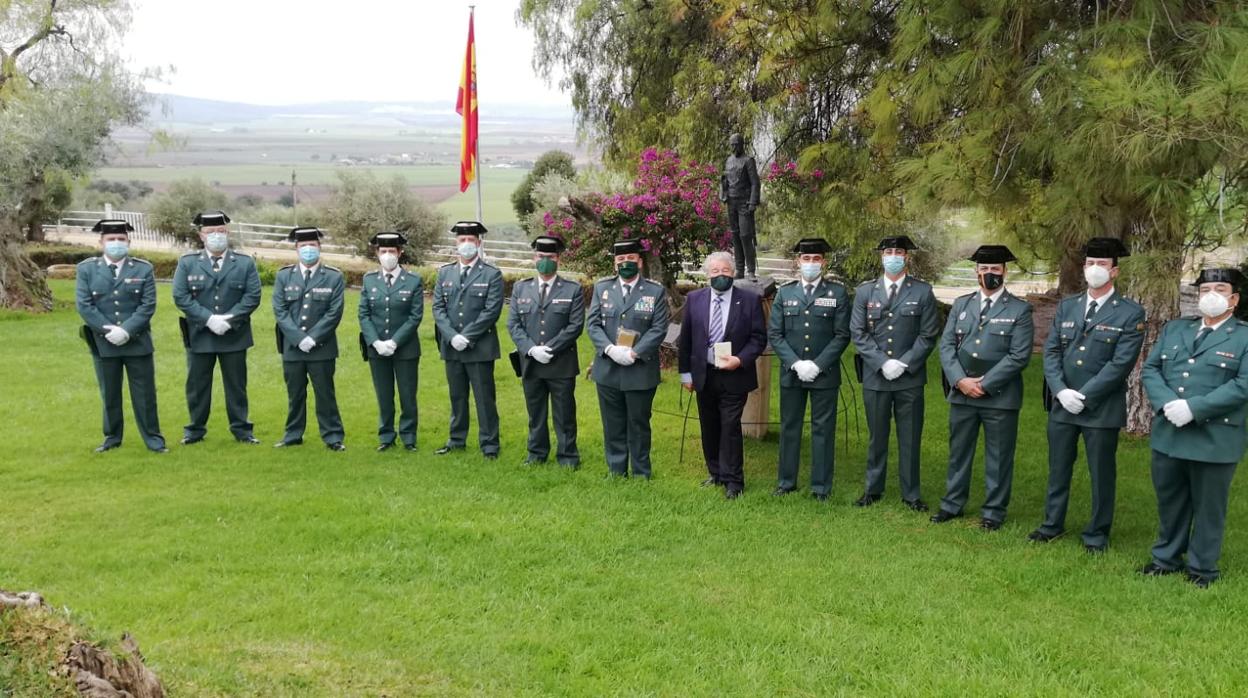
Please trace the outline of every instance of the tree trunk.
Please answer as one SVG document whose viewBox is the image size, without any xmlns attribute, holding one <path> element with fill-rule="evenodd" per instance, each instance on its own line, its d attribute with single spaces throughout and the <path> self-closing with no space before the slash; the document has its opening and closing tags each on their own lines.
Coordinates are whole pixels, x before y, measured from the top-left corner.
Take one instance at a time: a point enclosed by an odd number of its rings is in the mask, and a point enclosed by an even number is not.
<svg viewBox="0 0 1248 698">
<path fill-rule="evenodd" d="M 50 311 L 52 307 L 52 295 L 46 281 L 46 274 L 31 260 L 24 247 L 24 232 L 16 220 L 11 217 L 0 217 L 0 308 L 7 309 L 43 312 Z"/>
<path fill-rule="evenodd" d="M 1137 219 L 1130 224 L 1131 231 L 1142 245 L 1135 258 L 1129 288 L 1130 294 L 1144 307 L 1146 318 L 1143 344 L 1139 358 L 1129 377 L 1127 400 L 1127 431 L 1133 434 L 1149 435 L 1154 412 L 1140 381 L 1142 366 L 1154 346 L 1165 323 L 1177 316 L 1183 263 L 1183 232 L 1164 228 L 1144 219 Z"/>
</svg>

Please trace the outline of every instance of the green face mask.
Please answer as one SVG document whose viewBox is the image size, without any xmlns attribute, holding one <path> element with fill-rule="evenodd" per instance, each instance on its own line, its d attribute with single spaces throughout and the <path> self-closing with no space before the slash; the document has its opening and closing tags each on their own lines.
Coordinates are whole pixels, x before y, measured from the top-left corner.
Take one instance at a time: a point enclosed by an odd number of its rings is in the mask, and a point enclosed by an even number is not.
<svg viewBox="0 0 1248 698">
<path fill-rule="evenodd" d="M 734 279 L 731 275 L 719 275 L 710 278 L 710 286 L 716 291 L 722 293 L 733 287 Z"/>
<path fill-rule="evenodd" d="M 535 262 L 535 266 L 538 273 L 544 276 L 548 276 L 552 275 L 557 271 L 558 265 L 556 260 L 551 258 L 540 258 Z"/>
<path fill-rule="evenodd" d="M 623 261 L 617 267 L 618 275 L 627 281 L 637 276 L 639 272 L 639 264 L 635 261 Z"/>
</svg>

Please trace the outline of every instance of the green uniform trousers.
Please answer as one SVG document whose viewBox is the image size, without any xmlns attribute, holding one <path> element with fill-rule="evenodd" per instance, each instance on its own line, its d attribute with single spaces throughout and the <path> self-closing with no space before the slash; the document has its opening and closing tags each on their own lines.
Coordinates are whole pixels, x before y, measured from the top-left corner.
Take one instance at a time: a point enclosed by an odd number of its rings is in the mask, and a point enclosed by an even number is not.
<svg viewBox="0 0 1248 698">
<path fill-rule="evenodd" d="M 467 362 L 447 360 L 445 364 L 451 407 L 448 446 L 461 447 L 466 445 L 469 422 L 469 411 L 468 398 L 470 389 L 474 399 L 478 423 L 479 445 L 482 453 L 497 455 L 500 447 L 498 415 L 495 392 L 494 369 L 495 362 L 491 360 Z"/>
<path fill-rule="evenodd" d="M 1153 449 L 1151 468 L 1153 482 L 1158 502 L 1159 524 L 1158 538 L 1152 549 L 1153 563 L 1167 569 L 1180 569 L 1183 565 L 1182 556 L 1187 553 L 1187 570 L 1202 577 L 1217 578 L 1219 574 L 1218 563 L 1222 545 L 1231 483 L 1237 463 L 1206 463 L 1174 458 Z"/>
<path fill-rule="evenodd" d="M 391 444 L 396 440 L 395 419 L 395 392 L 397 387 L 400 409 L 397 436 L 406 445 L 415 446 L 418 420 L 417 413 L 417 396 L 419 357 L 411 359 L 375 356 L 370 357 L 368 361 L 379 409 L 378 439 L 380 444 Z"/>
<path fill-rule="evenodd" d="M 246 350 L 233 352 L 211 353 L 187 353 L 186 395 L 190 420 L 184 428 L 184 436 L 190 439 L 201 439 L 207 432 L 206 426 L 211 410 L 214 368 L 219 361 L 220 365 L 230 431 L 237 440 L 253 436 L 253 425 L 248 418 L 247 373 Z"/>
<path fill-rule="evenodd" d="M 1098 547 L 1107 545 L 1113 520 L 1116 488 L 1116 454 L 1120 431 L 1118 428 L 1099 428 L 1082 426 L 1050 419 L 1047 426 L 1049 449 L 1049 480 L 1045 506 L 1045 520 L 1039 530 L 1047 535 L 1058 535 L 1064 531 L 1074 462 L 1077 458 L 1078 437 L 1083 436 L 1090 477 L 1092 510 L 1090 519 L 1082 534 L 1084 544 Z"/>
<path fill-rule="evenodd" d="M 982 518 L 998 522 L 1004 521 L 1010 500 L 1019 415 L 1019 410 L 984 408 L 952 403 L 950 409 L 949 461 L 945 496 L 941 502 L 941 509 L 951 513 L 961 513 L 968 500 L 972 473 L 981 424 L 983 428 L 985 443 L 985 499 L 981 514 Z"/>
<path fill-rule="evenodd" d="M 652 403 L 658 388 L 624 391 L 598 383 L 597 390 L 602 418 L 605 455 L 610 474 L 628 476 L 631 468 L 632 475 L 649 479 L 652 474 L 650 455 L 651 445 L 651 423 Z"/>
<path fill-rule="evenodd" d="M 785 489 L 796 489 L 800 460 L 803 428 L 805 423 L 806 403 L 809 398 L 811 419 L 811 490 L 813 494 L 829 494 L 832 486 L 834 466 L 835 431 L 837 419 L 838 388 L 810 390 L 798 387 L 792 388 L 781 387 L 780 392 L 780 454 L 778 470 L 778 487 Z"/>
<path fill-rule="evenodd" d="M 147 448 L 154 451 L 165 448 L 165 441 L 160 429 L 155 388 L 153 354 L 135 356 L 93 357 L 103 406 L 103 423 L 104 445 L 113 446 L 122 444 L 124 428 L 122 400 L 123 382 L 123 373 L 128 382 L 136 426 Z"/>
<path fill-rule="evenodd" d="M 334 380 L 336 361 L 331 359 L 319 361 L 283 361 L 283 371 L 288 393 L 288 413 L 283 440 L 288 442 L 303 438 L 306 423 L 307 385 L 310 379 L 316 398 L 315 411 L 322 440 L 327 444 L 341 443 L 345 435 L 336 399 Z"/>
<path fill-rule="evenodd" d="M 575 377 L 553 378 L 537 378 L 525 377 L 522 382 L 529 420 L 527 450 L 529 460 L 544 461 L 548 459 L 551 445 L 548 427 L 548 414 L 552 414 L 557 440 L 556 460 L 560 465 L 579 466 L 580 458 L 577 443 L 577 421 L 575 395 Z"/>
<path fill-rule="evenodd" d="M 899 462 L 898 467 L 901 495 L 904 500 L 913 501 L 920 499 L 920 449 L 924 416 L 924 386 L 893 391 L 862 390 L 869 433 L 865 493 L 872 495 L 882 495 L 885 489 L 891 424 L 896 419 Z"/>
</svg>

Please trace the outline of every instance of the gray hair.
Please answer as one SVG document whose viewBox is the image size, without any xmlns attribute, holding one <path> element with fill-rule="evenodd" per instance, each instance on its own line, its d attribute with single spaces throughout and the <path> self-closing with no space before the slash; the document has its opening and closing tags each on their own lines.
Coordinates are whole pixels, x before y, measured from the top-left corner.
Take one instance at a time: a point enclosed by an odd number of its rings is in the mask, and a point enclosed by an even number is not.
<svg viewBox="0 0 1248 698">
<path fill-rule="evenodd" d="M 730 267 L 735 267 L 735 258 L 730 252 L 724 251 L 717 251 L 708 255 L 704 260 L 701 269 L 704 274 L 707 272 L 712 262 L 721 261 L 726 261 Z"/>
</svg>

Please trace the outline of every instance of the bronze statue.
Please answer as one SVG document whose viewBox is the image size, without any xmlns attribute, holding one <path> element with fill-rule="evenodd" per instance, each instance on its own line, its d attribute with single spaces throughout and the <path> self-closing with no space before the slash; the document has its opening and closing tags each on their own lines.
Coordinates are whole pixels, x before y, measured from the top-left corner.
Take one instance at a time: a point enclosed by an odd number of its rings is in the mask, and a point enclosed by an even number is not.
<svg viewBox="0 0 1248 698">
<path fill-rule="evenodd" d="M 727 213 L 732 234 L 735 263 L 735 278 L 744 279 L 747 273 L 751 279 L 757 282 L 755 210 L 759 204 L 760 184 L 755 159 L 745 153 L 745 142 L 742 134 L 732 134 L 729 141 L 731 152 L 726 161 L 721 179 L 720 200 L 727 204 Z"/>
</svg>

